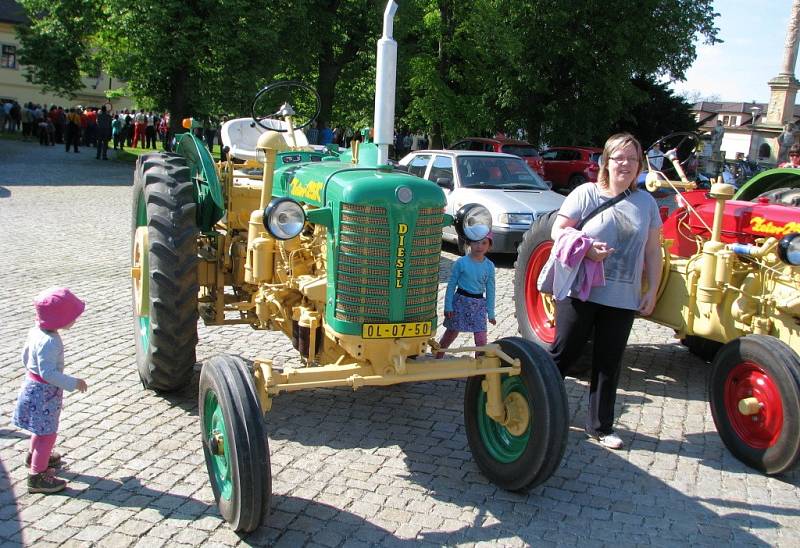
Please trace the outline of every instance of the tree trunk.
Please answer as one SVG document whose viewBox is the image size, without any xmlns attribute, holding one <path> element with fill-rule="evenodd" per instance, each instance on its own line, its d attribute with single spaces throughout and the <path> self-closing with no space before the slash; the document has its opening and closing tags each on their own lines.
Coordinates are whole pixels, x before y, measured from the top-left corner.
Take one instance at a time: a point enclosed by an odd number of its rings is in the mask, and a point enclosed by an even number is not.
<svg viewBox="0 0 800 548">
<path fill-rule="evenodd" d="M 450 87 L 450 83 L 448 78 L 449 58 L 447 51 L 452 43 L 454 31 L 454 27 L 453 15 L 451 5 L 451 0 L 439 0 L 438 4 L 440 13 L 441 23 L 441 32 L 439 36 L 438 45 L 437 74 L 441 81 Z M 430 136 L 429 148 L 435 149 L 439 149 L 443 148 L 443 124 L 440 118 L 439 120 L 433 120 L 430 129 Z"/>
<path fill-rule="evenodd" d="M 317 88 L 321 101 L 321 108 L 317 123 L 319 128 L 325 127 L 332 120 L 332 113 L 335 97 L 335 90 L 341 71 L 341 65 L 335 62 L 332 44 L 327 43 L 323 45 L 323 49 L 320 54 L 318 69 L 319 73 Z"/>
<path fill-rule="evenodd" d="M 168 106 L 170 115 L 170 119 L 169 132 L 171 136 L 185 131 L 182 125 L 182 120 L 191 115 L 188 108 L 187 101 L 187 92 L 186 88 L 187 80 L 186 71 L 181 67 L 177 67 L 172 72 L 170 77 L 171 87 L 171 94 Z"/>
</svg>

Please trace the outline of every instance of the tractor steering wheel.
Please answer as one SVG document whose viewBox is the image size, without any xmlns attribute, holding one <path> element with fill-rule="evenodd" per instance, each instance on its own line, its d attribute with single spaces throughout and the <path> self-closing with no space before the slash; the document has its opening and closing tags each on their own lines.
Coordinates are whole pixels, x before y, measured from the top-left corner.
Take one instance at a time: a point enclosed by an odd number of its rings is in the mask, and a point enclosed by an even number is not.
<svg viewBox="0 0 800 548">
<path fill-rule="evenodd" d="M 667 169 L 671 164 L 666 157 L 667 152 L 674 149 L 676 151 L 680 165 L 684 168 L 691 160 L 696 159 L 696 153 L 701 152 L 698 148 L 701 142 L 697 133 L 693 132 L 673 132 L 660 138 L 651 145 L 645 152 L 645 156 L 657 145 L 661 145 L 661 150 L 665 155 L 662 171 Z"/>
<path fill-rule="evenodd" d="M 262 120 L 284 120 L 288 116 L 296 116 L 295 111 L 290 101 L 293 95 L 292 90 L 301 90 L 306 93 L 295 98 L 302 100 L 298 103 L 305 111 L 309 104 L 301 99 L 307 100 L 309 95 L 314 99 L 314 113 L 302 124 L 294 125 L 294 129 L 302 129 L 313 123 L 319 115 L 321 108 L 321 98 L 315 89 L 308 85 L 298 81 L 288 80 L 275 82 L 266 86 L 256 94 L 252 107 L 252 117 L 255 123 L 264 129 L 279 132 L 287 132 L 289 129 L 277 129 L 264 124 Z M 259 115 L 258 103 L 265 96 L 275 99 L 273 105 L 277 103 L 281 104 L 280 108 L 271 114 Z M 281 94 L 275 92 L 281 90 Z"/>
</svg>

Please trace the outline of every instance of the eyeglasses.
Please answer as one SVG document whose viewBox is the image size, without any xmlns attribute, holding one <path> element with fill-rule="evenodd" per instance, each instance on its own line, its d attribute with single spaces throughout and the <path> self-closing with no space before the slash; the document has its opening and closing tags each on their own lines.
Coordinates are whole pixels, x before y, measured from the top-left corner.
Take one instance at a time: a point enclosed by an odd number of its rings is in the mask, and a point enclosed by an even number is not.
<svg viewBox="0 0 800 548">
<path fill-rule="evenodd" d="M 636 163 L 640 160 L 636 157 L 610 157 L 610 161 L 611 160 L 618 164 L 629 163 Z"/>
<path fill-rule="evenodd" d="M 796 153 L 790 153 L 787 155 L 791 157 L 794 156 L 800 156 L 800 153 L 794 152 Z"/>
</svg>

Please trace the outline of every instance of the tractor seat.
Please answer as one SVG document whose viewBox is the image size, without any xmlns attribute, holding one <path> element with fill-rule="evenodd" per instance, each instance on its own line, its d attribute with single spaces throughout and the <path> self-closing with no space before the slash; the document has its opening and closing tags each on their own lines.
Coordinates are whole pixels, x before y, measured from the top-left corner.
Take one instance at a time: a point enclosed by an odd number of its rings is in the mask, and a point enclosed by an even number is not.
<svg viewBox="0 0 800 548">
<path fill-rule="evenodd" d="M 255 123 L 252 118 L 240 118 L 226 121 L 220 129 L 222 145 L 229 147 L 228 155 L 240 160 L 256 160 L 256 145 L 259 138 L 266 130 Z M 295 146 L 302 147 L 308 147 L 308 141 L 302 130 L 294 130 Z M 265 119 L 261 122 L 270 128 L 283 129 L 287 127 L 284 121 L 273 119 Z M 292 145 L 288 132 L 278 133 L 285 140 L 287 148 Z"/>
</svg>

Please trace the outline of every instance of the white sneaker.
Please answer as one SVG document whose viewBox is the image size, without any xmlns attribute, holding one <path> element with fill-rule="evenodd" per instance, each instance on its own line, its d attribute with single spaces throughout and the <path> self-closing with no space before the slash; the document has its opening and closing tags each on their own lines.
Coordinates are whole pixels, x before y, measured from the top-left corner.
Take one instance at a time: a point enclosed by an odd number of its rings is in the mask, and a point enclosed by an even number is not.
<svg viewBox="0 0 800 548">
<path fill-rule="evenodd" d="M 610 433 L 612 434 L 601 435 L 597 437 L 601 445 L 614 450 L 621 449 L 624 445 L 622 440 L 616 433 Z"/>
</svg>

